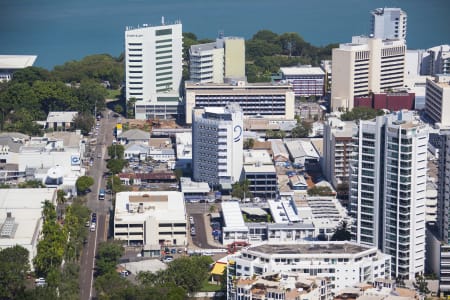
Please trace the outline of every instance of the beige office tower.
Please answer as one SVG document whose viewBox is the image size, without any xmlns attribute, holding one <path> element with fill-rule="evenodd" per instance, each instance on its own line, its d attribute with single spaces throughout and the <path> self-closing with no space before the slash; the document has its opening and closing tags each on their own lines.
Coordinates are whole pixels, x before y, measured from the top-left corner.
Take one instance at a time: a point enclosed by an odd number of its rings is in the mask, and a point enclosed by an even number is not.
<svg viewBox="0 0 450 300">
<path fill-rule="evenodd" d="M 224 78 L 233 78 L 240 79 L 245 78 L 245 39 L 238 37 L 227 37 L 223 38 L 225 53 L 225 67 Z"/>
<path fill-rule="evenodd" d="M 393 89 L 400 88 L 404 86 L 405 59 L 406 47 L 404 40 L 383 40 L 371 37 L 354 36 L 351 43 L 340 44 L 339 48 L 332 49 L 332 71 L 331 106 L 333 111 L 341 110 L 352 109 L 355 97 L 368 96 L 370 92 L 377 93 L 388 91 Z"/>
</svg>

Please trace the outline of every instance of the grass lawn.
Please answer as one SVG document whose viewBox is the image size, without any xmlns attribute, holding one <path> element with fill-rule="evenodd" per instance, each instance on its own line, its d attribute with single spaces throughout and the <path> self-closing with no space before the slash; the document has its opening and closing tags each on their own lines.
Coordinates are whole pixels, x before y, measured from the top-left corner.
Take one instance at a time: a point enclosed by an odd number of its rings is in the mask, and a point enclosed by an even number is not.
<svg viewBox="0 0 450 300">
<path fill-rule="evenodd" d="M 120 89 L 107 89 L 108 94 L 107 94 L 106 98 L 109 99 L 115 99 L 119 97 L 120 95 Z"/>
<path fill-rule="evenodd" d="M 213 292 L 220 291 L 221 289 L 221 285 L 219 284 L 212 284 L 208 282 L 205 282 L 203 285 L 202 289 L 201 287 L 201 292 Z"/>
</svg>

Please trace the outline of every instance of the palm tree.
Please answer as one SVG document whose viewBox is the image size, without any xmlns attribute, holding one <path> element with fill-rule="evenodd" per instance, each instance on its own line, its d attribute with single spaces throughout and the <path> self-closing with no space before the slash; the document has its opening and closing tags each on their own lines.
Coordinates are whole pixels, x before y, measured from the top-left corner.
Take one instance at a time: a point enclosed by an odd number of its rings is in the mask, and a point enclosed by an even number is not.
<svg viewBox="0 0 450 300">
<path fill-rule="evenodd" d="M 65 209 L 60 209 L 62 208 L 60 207 L 64 205 L 66 200 L 65 197 L 65 191 L 63 190 L 57 190 L 57 195 L 56 200 L 57 204 L 58 218 L 62 217 L 63 211 Z M 65 207 L 62 207 L 63 208 Z"/>
</svg>

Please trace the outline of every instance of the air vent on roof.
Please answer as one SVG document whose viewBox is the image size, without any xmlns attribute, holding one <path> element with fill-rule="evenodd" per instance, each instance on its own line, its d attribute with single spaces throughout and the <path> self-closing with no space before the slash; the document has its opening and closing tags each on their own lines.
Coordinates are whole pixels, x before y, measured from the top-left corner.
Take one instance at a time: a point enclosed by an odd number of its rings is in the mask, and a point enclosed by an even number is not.
<svg viewBox="0 0 450 300">
<path fill-rule="evenodd" d="M 10 238 L 14 237 L 14 236 L 17 226 L 14 221 L 15 221 L 15 218 L 13 218 L 11 212 L 7 212 L 7 217 L 1 228 L 0 235 L 1 238 Z"/>
</svg>

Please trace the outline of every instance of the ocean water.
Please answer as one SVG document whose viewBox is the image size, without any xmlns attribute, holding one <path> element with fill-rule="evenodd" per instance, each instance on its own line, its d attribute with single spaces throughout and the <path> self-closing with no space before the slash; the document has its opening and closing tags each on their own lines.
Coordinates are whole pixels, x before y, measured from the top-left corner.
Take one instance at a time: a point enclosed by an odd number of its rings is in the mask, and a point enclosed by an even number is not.
<svg viewBox="0 0 450 300">
<path fill-rule="evenodd" d="M 215 38 L 220 30 L 227 35 L 249 38 L 260 29 L 268 29 L 278 33 L 289 32 L 297 32 L 307 41 L 315 45 L 323 45 L 350 41 L 352 35 L 368 34 L 369 28 L 369 11 L 377 7 L 400 7 L 408 13 L 407 44 L 410 49 L 422 49 L 450 42 L 450 23 L 448 16 L 450 9 L 450 0 L 256 0 L 71 0 L 0 0 L 0 54 L 36 54 L 38 58 L 35 65 L 50 69 L 69 60 L 79 59 L 89 54 L 106 53 L 117 56 L 123 51 L 125 25 L 160 24 L 162 15 L 167 22 L 181 20 L 184 32 L 193 32 L 200 38 Z"/>
</svg>

